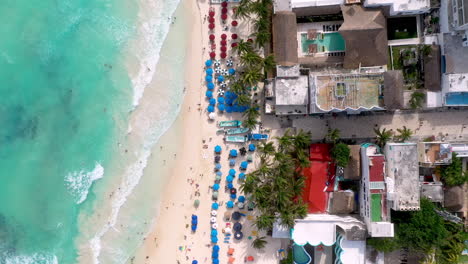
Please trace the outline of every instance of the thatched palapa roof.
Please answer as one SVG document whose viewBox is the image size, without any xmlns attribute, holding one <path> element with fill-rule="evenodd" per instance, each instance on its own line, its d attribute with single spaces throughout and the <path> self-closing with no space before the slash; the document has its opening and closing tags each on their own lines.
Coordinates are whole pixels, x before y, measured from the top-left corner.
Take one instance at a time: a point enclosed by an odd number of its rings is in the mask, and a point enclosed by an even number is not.
<svg viewBox="0 0 468 264">
<path fill-rule="evenodd" d="M 403 74 L 401 70 L 394 70 L 392 71 L 388 71 L 384 73 L 384 105 L 387 110 L 394 110 L 403 108 L 404 104 L 404 81 Z"/>
<path fill-rule="evenodd" d="M 342 5 L 341 8 L 345 22 L 340 27 L 339 32 L 345 40 L 346 46 L 346 53 L 344 63 L 344 67 L 350 69 L 358 68 L 360 65 L 365 67 L 370 66 L 377 66 L 386 65 L 388 61 L 388 43 L 386 25 L 386 19 L 381 9 L 371 9 L 365 8 L 359 5 Z"/>
<path fill-rule="evenodd" d="M 296 16 L 294 12 L 288 11 L 281 11 L 276 13 L 273 17 L 273 49 L 276 61 L 278 65 L 285 66 L 292 66 L 298 63 L 298 52 L 297 33 L 297 29 Z"/>
<path fill-rule="evenodd" d="M 424 86 L 427 90 L 435 92 L 441 91 L 441 53 L 439 45 L 431 45 L 431 50 L 429 54 L 424 56 Z"/>
<path fill-rule="evenodd" d="M 361 179 L 360 160 L 360 149 L 361 149 L 360 145 L 351 145 L 349 146 L 350 150 L 350 158 L 347 166 L 344 170 L 344 177 L 345 179 L 354 180 L 359 180 Z"/>
</svg>

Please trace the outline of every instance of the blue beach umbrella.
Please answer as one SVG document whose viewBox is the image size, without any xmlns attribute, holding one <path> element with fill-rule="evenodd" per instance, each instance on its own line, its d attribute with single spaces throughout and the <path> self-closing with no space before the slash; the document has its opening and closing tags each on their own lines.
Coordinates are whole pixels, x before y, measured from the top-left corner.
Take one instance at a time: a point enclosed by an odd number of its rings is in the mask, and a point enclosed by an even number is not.
<svg viewBox="0 0 468 264">
<path fill-rule="evenodd" d="M 206 75 L 205 80 L 207 82 L 212 82 L 213 81 L 213 77 L 209 75 Z"/>
<path fill-rule="evenodd" d="M 213 251 L 215 251 L 219 252 L 220 248 L 218 245 L 214 245 L 216 246 L 213 246 Z"/>
<path fill-rule="evenodd" d="M 221 171 L 217 171 L 216 174 L 218 176 L 222 176 L 222 172 Z"/>
<path fill-rule="evenodd" d="M 229 70 L 229 74 L 232 75 L 234 75 L 236 71 L 235 69 L 231 68 Z"/>
<path fill-rule="evenodd" d="M 219 208 L 219 204 L 217 203 L 212 203 L 212 209 L 217 210 Z"/>
<path fill-rule="evenodd" d="M 211 243 L 217 243 L 218 242 L 218 238 L 216 237 L 212 237 L 211 239 Z"/>
<path fill-rule="evenodd" d="M 211 113 L 212 111 L 213 113 L 215 109 L 214 108 L 212 105 L 210 105 L 207 107 L 207 111 Z"/>
<path fill-rule="evenodd" d="M 238 153 L 237 154 L 237 150 L 233 149 L 231 150 L 230 151 L 230 156 L 233 157 L 237 157 Z"/>
<path fill-rule="evenodd" d="M 218 231 L 216 229 L 212 229 L 211 232 L 211 236 L 215 236 L 218 235 Z"/>
<path fill-rule="evenodd" d="M 246 175 L 245 177 L 245 173 L 240 173 L 238 176 L 239 180 L 241 180 L 245 179 Z"/>
<path fill-rule="evenodd" d="M 221 75 L 219 75 L 218 78 L 218 82 L 220 82 L 220 83 L 224 81 L 224 77 Z"/>
<path fill-rule="evenodd" d="M 218 97 L 218 103 L 220 104 L 224 104 L 225 102 L 225 98 L 223 97 Z"/>
<path fill-rule="evenodd" d="M 218 104 L 218 110 L 221 111 L 225 111 L 225 105 L 223 104 Z"/>
<path fill-rule="evenodd" d="M 213 73 L 213 69 L 211 68 L 207 68 L 206 71 L 207 76 L 208 75 L 212 75 Z"/>
<path fill-rule="evenodd" d="M 220 163 L 216 163 L 215 166 L 215 170 L 220 170 L 221 168 L 221 164 Z"/>
<path fill-rule="evenodd" d="M 210 67 L 211 67 L 213 62 L 211 61 L 213 60 L 208 60 L 205 62 L 205 66 Z"/>
<path fill-rule="evenodd" d="M 212 264 L 219 264 L 219 259 L 213 259 Z"/>
<path fill-rule="evenodd" d="M 209 82 L 207 83 L 207 87 L 209 90 L 213 90 L 215 88 L 215 84 L 211 82 Z"/>
<path fill-rule="evenodd" d="M 251 143 L 251 145 L 250 143 L 248 148 L 249 150 L 250 151 L 252 152 L 256 150 L 256 146 L 255 145 Z"/>
<path fill-rule="evenodd" d="M 233 176 L 234 177 L 236 173 L 236 170 L 234 169 L 230 169 L 229 171 L 229 175 Z"/>
<path fill-rule="evenodd" d="M 206 97 L 211 98 L 213 97 L 213 95 L 211 91 L 208 91 L 205 93 Z"/>
<path fill-rule="evenodd" d="M 240 109 L 238 105 L 233 105 L 233 112 L 239 112 L 239 108 Z"/>
<path fill-rule="evenodd" d="M 231 159 L 229 162 L 229 166 L 235 166 L 235 162 L 236 164 L 235 159 Z"/>
<path fill-rule="evenodd" d="M 221 153 L 222 149 L 222 147 L 218 145 L 216 147 L 215 145 L 214 151 L 217 153 Z"/>
<path fill-rule="evenodd" d="M 233 112 L 232 107 L 233 106 L 227 106 L 225 110 L 226 110 L 227 113 L 232 113 Z"/>
<path fill-rule="evenodd" d="M 214 252 L 213 250 L 212 255 L 212 257 L 213 259 L 217 259 L 219 256 L 219 252 Z"/>
<path fill-rule="evenodd" d="M 247 169 L 248 163 L 247 161 L 243 161 L 243 163 L 242 161 L 240 165 L 241 169 L 245 169 L 243 170 Z"/>
<path fill-rule="evenodd" d="M 233 208 L 234 206 L 234 202 L 233 201 L 229 201 L 226 203 L 228 209 L 229 208 Z"/>
<path fill-rule="evenodd" d="M 230 175 L 229 174 L 226 178 L 226 181 L 229 183 L 233 181 L 233 177 Z"/>
<path fill-rule="evenodd" d="M 232 199 L 236 199 L 236 194 L 230 194 L 230 198 Z"/>
<path fill-rule="evenodd" d="M 221 189 L 220 188 L 219 184 L 214 184 L 212 188 L 213 188 L 213 190 L 217 191 L 217 190 Z"/>
<path fill-rule="evenodd" d="M 239 196 L 238 199 L 238 201 L 244 203 L 245 201 L 245 196 Z"/>
<path fill-rule="evenodd" d="M 193 264 L 198 264 L 198 261 L 197 260 L 193 260 L 192 263 Z"/>
<path fill-rule="evenodd" d="M 216 99 L 212 98 L 209 100 L 209 104 L 214 106 L 216 103 Z"/>
<path fill-rule="evenodd" d="M 232 183 L 228 183 L 227 185 L 228 189 L 232 189 L 233 188 L 233 184 Z"/>
</svg>

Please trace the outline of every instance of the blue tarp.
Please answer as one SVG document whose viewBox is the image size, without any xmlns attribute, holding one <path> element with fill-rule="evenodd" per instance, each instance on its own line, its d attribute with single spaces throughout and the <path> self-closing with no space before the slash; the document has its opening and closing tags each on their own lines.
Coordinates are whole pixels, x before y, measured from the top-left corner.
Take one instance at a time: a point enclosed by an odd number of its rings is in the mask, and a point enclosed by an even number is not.
<svg viewBox="0 0 468 264">
<path fill-rule="evenodd" d="M 233 177 L 230 175 L 229 174 L 226 178 L 226 181 L 229 183 L 233 181 Z"/>
<path fill-rule="evenodd" d="M 256 148 L 255 144 L 249 144 L 249 151 L 255 151 L 256 149 Z"/>
<path fill-rule="evenodd" d="M 219 208 L 219 204 L 217 203 L 212 203 L 212 209 L 217 210 Z"/>
<path fill-rule="evenodd" d="M 233 149 L 231 150 L 230 151 L 230 156 L 233 157 L 237 157 L 238 153 L 237 150 Z"/>
<path fill-rule="evenodd" d="M 219 184 L 214 184 L 213 186 L 213 190 L 217 191 L 217 189 L 218 191 L 220 187 Z"/>
<path fill-rule="evenodd" d="M 212 91 L 208 91 L 205 93 L 206 97 L 211 98 L 213 97 L 213 95 Z"/>
<path fill-rule="evenodd" d="M 227 208 L 233 208 L 234 206 L 234 202 L 232 201 L 228 201 L 226 204 Z"/>
<path fill-rule="evenodd" d="M 208 90 L 213 90 L 215 88 L 215 84 L 211 82 L 207 83 L 207 86 Z"/>
<path fill-rule="evenodd" d="M 212 64 L 213 63 L 212 60 L 208 60 L 205 62 L 205 66 L 210 67 Z"/>
<path fill-rule="evenodd" d="M 212 111 L 213 113 L 215 109 L 214 108 L 212 105 L 210 105 L 207 107 L 207 111 L 211 113 Z"/>
<path fill-rule="evenodd" d="M 222 151 L 222 147 L 218 145 L 216 146 L 215 146 L 214 150 L 216 153 L 220 153 Z"/>
<path fill-rule="evenodd" d="M 212 98 L 210 98 L 209 103 L 209 104 L 214 106 L 216 103 L 216 99 Z"/>
<path fill-rule="evenodd" d="M 230 169 L 229 171 L 229 175 L 235 176 L 236 172 L 236 170 L 234 169 Z"/>
</svg>

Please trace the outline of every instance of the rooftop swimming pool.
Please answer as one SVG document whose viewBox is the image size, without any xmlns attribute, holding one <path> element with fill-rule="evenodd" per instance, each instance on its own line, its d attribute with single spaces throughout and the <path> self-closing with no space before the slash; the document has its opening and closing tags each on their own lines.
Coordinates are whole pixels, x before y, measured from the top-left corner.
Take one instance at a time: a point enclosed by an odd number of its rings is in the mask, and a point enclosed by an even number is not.
<svg viewBox="0 0 468 264">
<path fill-rule="evenodd" d="M 309 255 L 304 247 L 305 246 L 300 246 L 294 243 L 293 246 L 293 253 L 294 263 L 297 264 L 308 264 L 312 262 L 312 259 L 310 255 Z"/>
<path fill-rule="evenodd" d="M 328 52 L 341 51 L 345 51 L 345 41 L 339 32 L 332 32 L 328 33 L 318 33 L 316 39 L 312 40 L 307 40 L 307 33 L 301 33 L 301 47 L 303 53 L 308 53 L 310 44 L 317 44 L 317 52 Z"/>
<path fill-rule="evenodd" d="M 468 105 L 468 92 L 454 92 L 452 93 L 447 93 L 446 96 L 445 100 L 445 104 L 450 106 L 463 105 Z"/>
</svg>

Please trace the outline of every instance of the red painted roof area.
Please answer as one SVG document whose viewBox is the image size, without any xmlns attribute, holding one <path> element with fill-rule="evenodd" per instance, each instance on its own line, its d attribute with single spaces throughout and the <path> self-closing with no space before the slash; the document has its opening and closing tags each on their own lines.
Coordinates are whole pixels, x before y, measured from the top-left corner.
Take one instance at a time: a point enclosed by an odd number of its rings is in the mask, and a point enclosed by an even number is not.
<svg viewBox="0 0 468 264">
<path fill-rule="evenodd" d="M 328 144 L 310 144 L 309 160 L 324 161 L 331 161 L 330 150 L 331 146 Z"/>
<path fill-rule="evenodd" d="M 384 181 L 384 156 L 369 156 L 370 163 L 369 168 L 370 183 L 371 182 L 380 182 Z"/>
<path fill-rule="evenodd" d="M 304 201 L 308 204 L 308 213 L 322 213 L 326 212 L 328 201 L 328 192 L 332 192 L 334 184 L 335 178 L 335 166 L 333 163 L 318 161 L 311 161 L 310 167 L 304 169 L 303 173 L 306 178 L 302 197 Z"/>
</svg>

